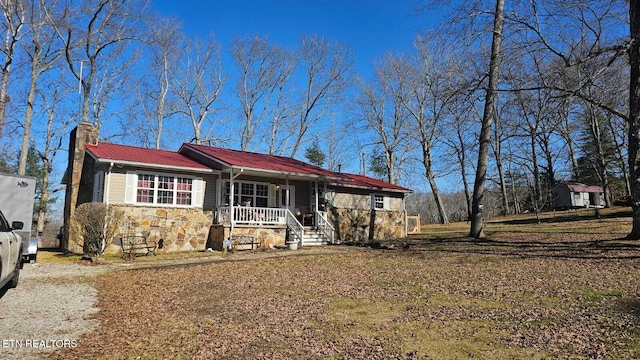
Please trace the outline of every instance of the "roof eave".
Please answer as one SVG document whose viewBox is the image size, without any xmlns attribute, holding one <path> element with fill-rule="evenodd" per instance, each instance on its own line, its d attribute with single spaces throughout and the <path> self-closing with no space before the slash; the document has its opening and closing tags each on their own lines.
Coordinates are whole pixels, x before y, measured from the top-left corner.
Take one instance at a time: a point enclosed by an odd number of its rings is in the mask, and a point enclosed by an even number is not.
<svg viewBox="0 0 640 360">
<path fill-rule="evenodd" d="M 232 167 L 232 165 L 219 159 L 198 149 L 188 145 L 191 145 L 189 144 L 184 143 L 186 144 L 182 144 L 182 145 L 178 151 L 178 153 L 182 154 L 183 149 L 185 149 L 189 151 L 193 151 L 193 152 L 205 157 L 217 163 L 222 167 L 226 167 L 228 168 Z"/>
<path fill-rule="evenodd" d="M 337 183 L 331 183 L 331 185 L 343 187 L 355 188 L 368 190 L 383 191 L 388 192 L 405 193 L 413 193 L 413 191 L 409 189 L 402 190 L 400 189 L 394 189 L 378 187 L 367 186 L 351 184 Z"/>
<path fill-rule="evenodd" d="M 258 168 L 236 165 L 231 165 L 227 167 L 230 169 L 242 169 L 246 171 L 252 171 L 261 173 L 274 174 L 303 177 L 317 179 L 339 179 L 339 177 L 334 177 L 327 175 L 314 174 L 286 171 L 274 170 Z"/>
<path fill-rule="evenodd" d="M 155 168 L 169 170 L 194 172 L 206 174 L 211 174 L 220 173 L 220 171 L 208 168 L 207 169 L 197 168 L 185 166 L 179 166 L 162 164 L 148 163 L 128 161 L 104 158 L 96 158 L 97 163 L 113 163 L 119 165 L 136 167 Z"/>
</svg>

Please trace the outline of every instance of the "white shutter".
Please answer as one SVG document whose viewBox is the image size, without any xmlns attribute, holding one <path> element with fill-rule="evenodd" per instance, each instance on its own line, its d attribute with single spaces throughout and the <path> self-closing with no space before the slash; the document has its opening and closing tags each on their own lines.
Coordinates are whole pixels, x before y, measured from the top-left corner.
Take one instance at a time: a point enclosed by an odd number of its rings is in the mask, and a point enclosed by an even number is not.
<svg viewBox="0 0 640 360">
<path fill-rule="evenodd" d="M 383 206 L 384 210 L 390 210 L 390 200 L 389 196 L 383 196 Z"/>
<path fill-rule="evenodd" d="M 268 207 L 276 207 L 277 205 L 277 195 L 278 193 L 277 188 L 275 184 L 269 184 L 269 192 L 268 203 Z"/>
<path fill-rule="evenodd" d="M 137 174 L 133 172 L 127 172 L 126 175 L 125 198 L 125 203 L 135 203 L 136 197 L 136 192 Z"/>
<path fill-rule="evenodd" d="M 104 189 L 104 172 L 100 171 L 95 174 L 94 179 L 94 184 L 93 197 L 92 201 L 95 202 L 108 202 L 103 199 Z"/>
<path fill-rule="evenodd" d="M 193 201 L 192 206 L 202 208 L 203 206 L 203 194 L 204 182 L 202 178 L 194 178 L 193 183 Z"/>
</svg>

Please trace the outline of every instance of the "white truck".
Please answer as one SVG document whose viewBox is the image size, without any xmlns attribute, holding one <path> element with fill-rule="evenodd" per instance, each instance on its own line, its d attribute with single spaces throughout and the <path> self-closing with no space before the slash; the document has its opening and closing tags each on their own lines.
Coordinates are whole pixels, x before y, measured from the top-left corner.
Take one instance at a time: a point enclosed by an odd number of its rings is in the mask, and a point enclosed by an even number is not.
<svg viewBox="0 0 640 360">
<path fill-rule="evenodd" d="M 37 239 L 32 237 L 31 230 L 33 219 L 33 207 L 35 195 L 36 182 L 34 178 L 3 173 L 0 173 L 0 288 L 17 286 L 19 271 L 25 262 L 35 262 L 37 254 Z"/>
<path fill-rule="evenodd" d="M 15 288 L 18 283 L 19 275 L 23 262 L 22 258 L 23 246 L 22 237 L 14 231 L 21 230 L 24 225 L 20 222 L 14 222 L 10 225 L 0 210 L 0 292 L 8 288 Z"/>
</svg>

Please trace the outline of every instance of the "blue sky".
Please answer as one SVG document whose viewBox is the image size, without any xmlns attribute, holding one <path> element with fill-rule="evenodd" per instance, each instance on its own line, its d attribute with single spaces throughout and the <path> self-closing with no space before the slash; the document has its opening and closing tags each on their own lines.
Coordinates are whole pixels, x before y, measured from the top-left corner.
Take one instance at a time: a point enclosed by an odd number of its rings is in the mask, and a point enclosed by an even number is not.
<svg viewBox="0 0 640 360">
<path fill-rule="evenodd" d="M 152 0 L 152 9 L 164 15 L 181 21 L 185 34 L 205 38 L 212 32 L 221 45 L 224 66 L 228 72 L 230 68 L 229 44 L 234 37 L 259 35 L 268 37 L 270 42 L 292 48 L 298 45 L 302 36 L 313 34 L 340 42 L 348 48 L 355 59 L 355 70 L 359 76 L 367 78 L 372 77 L 374 61 L 389 53 L 410 52 L 413 48 L 413 41 L 417 34 L 437 25 L 442 20 L 438 12 L 417 12 L 416 8 L 422 3 L 418 0 L 297 0 L 222 0 L 208 1 L 186 0 L 181 1 L 169 0 Z M 358 173 L 360 168 L 360 157 L 354 154 L 352 159 L 343 159 L 343 170 Z M 346 119 L 348 114 L 335 114 L 336 119 Z M 296 156 L 302 160 L 303 150 Z"/>
<path fill-rule="evenodd" d="M 275 43 L 286 46 L 295 46 L 303 34 L 315 34 L 323 36 L 329 40 L 336 40 L 349 47 L 355 57 L 358 71 L 366 75 L 370 74 L 372 62 L 389 51 L 394 52 L 403 51 L 410 48 L 417 32 L 422 31 L 436 24 L 440 19 L 433 13 L 418 13 L 414 10 L 420 3 L 416 0 L 305 0 L 223 0 L 209 1 L 187 0 L 180 1 L 170 0 L 152 0 L 152 7 L 164 15 L 181 20 L 185 33 L 205 37 L 212 31 L 223 46 L 223 51 L 228 51 L 228 45 L 231 39 L 237 36 L 266 35 Z"/>
</svg>

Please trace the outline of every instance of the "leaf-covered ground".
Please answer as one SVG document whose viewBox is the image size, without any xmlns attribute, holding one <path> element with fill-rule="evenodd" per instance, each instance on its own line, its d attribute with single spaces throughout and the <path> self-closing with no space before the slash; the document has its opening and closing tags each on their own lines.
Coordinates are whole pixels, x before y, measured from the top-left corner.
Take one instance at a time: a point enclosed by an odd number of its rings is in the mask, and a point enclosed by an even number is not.
<svg viewBox="0 0 640 360">
<path fill-rule="evenodd" d="M 640 358 L 640 301 L 637 294 L 640 283 L 640 243 L 615 240 L 628 231 L 628 219 L 595 219 L 537 225 L 494 227 L 488 239 L 479 243 L 465 238 L 443 239 L 426 238 L 400 242 L 390 250 L 361 250 L 343 254 L 284 257 L 173 268 L 110 272 L 98 278 L 100 329 L 78 340 L 79 347 L 54 353 L 53 358 L 157 359 L 162 358 L 206 359 L 455 359 Z"/>
</svg>

